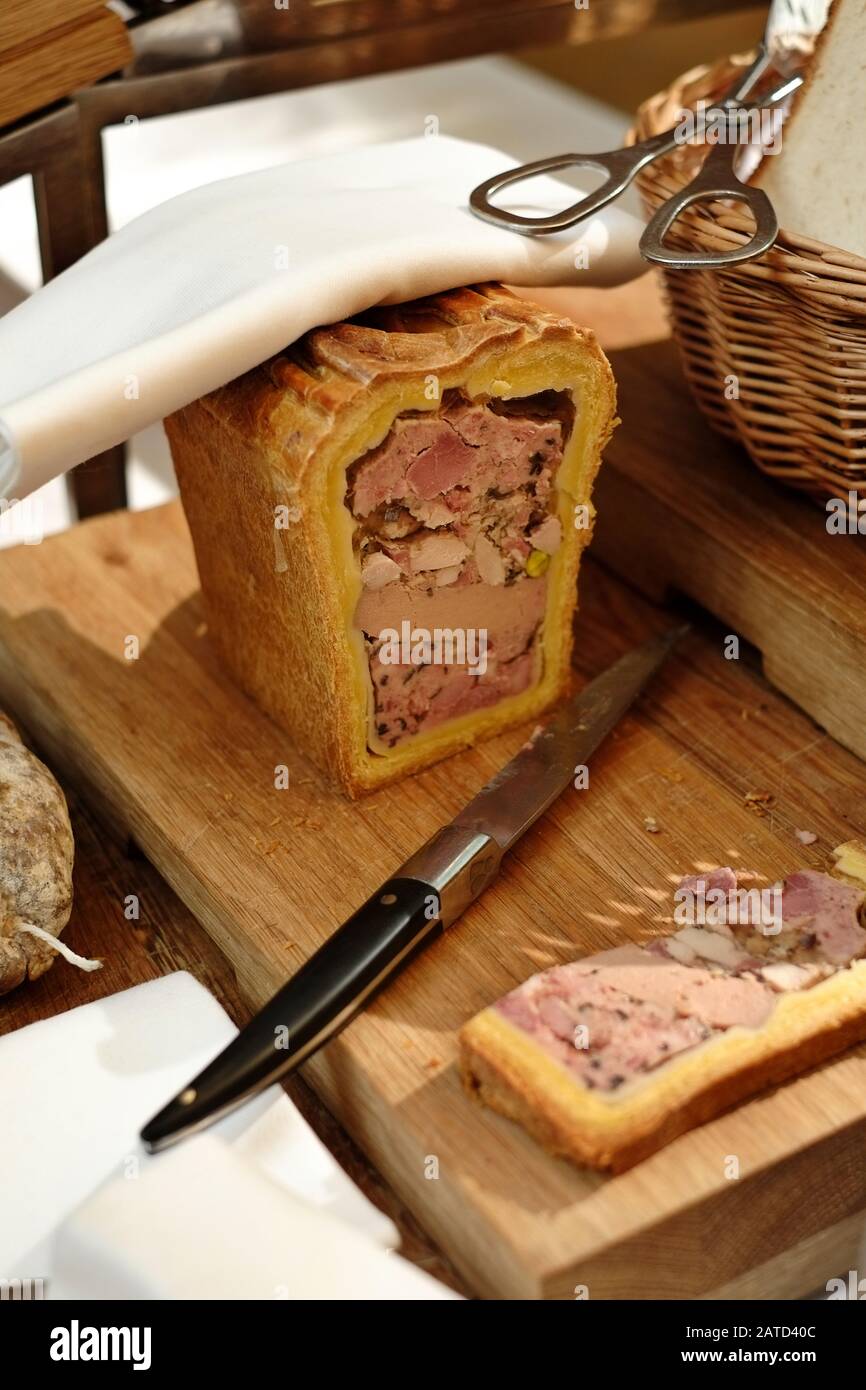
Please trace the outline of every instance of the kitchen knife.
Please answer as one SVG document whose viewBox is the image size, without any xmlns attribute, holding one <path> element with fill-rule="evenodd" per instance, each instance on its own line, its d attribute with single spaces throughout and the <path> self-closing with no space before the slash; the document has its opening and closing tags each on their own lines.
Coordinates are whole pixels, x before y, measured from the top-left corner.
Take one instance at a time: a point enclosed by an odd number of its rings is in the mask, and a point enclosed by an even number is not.
<svg viewBox="0 0 866 1390">
<path fill-rule="evenodd" d="M 494 880 L 504 855 L 573 781 L 577 772 L 620 719 L 684 633 L 685 627 L 665 632 L 626 655 L 561 708 L 449 824 L 441 828 L 331 936 L 239 1034 L 237 1038 L 147 1124 L 140 1135 L 146 1148 L 153 1153 L 208 1125 L 294 1070 L 349 1022 L 405 966 L 460 916 Z"/>
</svg>

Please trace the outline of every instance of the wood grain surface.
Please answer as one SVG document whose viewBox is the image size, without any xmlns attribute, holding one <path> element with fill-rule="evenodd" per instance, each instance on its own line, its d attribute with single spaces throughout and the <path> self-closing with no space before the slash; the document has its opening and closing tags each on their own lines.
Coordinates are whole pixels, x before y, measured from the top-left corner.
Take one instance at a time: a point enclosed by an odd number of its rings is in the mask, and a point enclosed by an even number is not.
<svg viewBox="0 0 866 1390">
<path fill-rule="evenodd" d="M 50 32 L 76 23 L 94 12 L 105 8 L 106 0 L 57 0 L 3 0 L 0 4 L 0 56 L 8 50 L 47 36 Z"/>
<path fill-rule="evenodd" d="M 866 546 L 863 535 L 828 534 L 825 507 L 772 482 L 753 467 L 744 454 L 715 434 L 697 413 L 679 375 L 671 371 L 668 356 L 629 348 L 617 354 L 616 368 L 624 414 L 630 401 L 644 400 L 643 420 L 613 437 L 597 489 L 599 520 L 593 553 L 657 602 L 676 592 L 689 596 L 761 650 L 766 677 L 847 747 L 866 760 Z"/>
<path fill-rule="evenodd" d="M 683 1297 L 733 1290 L 757 1268 L 755 1298 L 782 1292 L 785 1251 L 797 1250 L 795 1292 L 806 1293 L 848 1263 L 854 1215 L 866 1205 L 866 1049 L 861 1048 L 706 1125 L 620 1178 L 606 1179 L 548 1158 L 516 1127 L 470 1102 L 459 1086 L 454 1060 L 456 1030 L 465 1019 L 536 969 L 663 929 L 670 917 L 672 887 L 681 872 L 727 862 L 770 881 L 802 864 L 826 868 L 833 844 L 864 832 L 863 767 L 764 681 L 746 644 L 737 662 L 724 659 L 724 630 L 704 623 L 592 763 L 589 793 L 567 793 L 515 850 L 496 885 L 364 1015 L 303 1069 L 307 1080 L 453 1259 L 471 1288 L 489 1296 L 574 1297 L 575 1286 L 587 1286 L 591 1297 Z M 233 965 L 244 1003 L 258 1005 L 442 820 L 446 820 L 519 745 L 525 734 L 510 734 L 400 786 L 353 804 L 325 788 L 297 750 L 233 688 L 214 662 L 202 624 L 193 559 L 182 514 L 173 504 L 155 511 L 98 518 L 39 546 L 0 555 L 0 699 L 34 732 L 53 765 L 158 867 Z M 576 666 L 587 677 L 669 619 L 597 565 L 586 567 Z M 622 373 L 621 410 L 638 444 L 649 401 L 656 445 L 678 438 L 655 403 L 675 395 L 678 413 L 690 410 L 668 348 L 646 348 L 646 374 Z M 765 815 L 750 810 L 747 794 L 760 789 L 772 797 Z M 290 767 L 289 790 L 275 790 L 274 768 Z M 813 829 L 818 843 L 803 849 L 795 829 Z M 727 1177 L 734 1155 L 740 1177 Z"/>
<path fill-rule="evenodd" d="M 120 17 L 102 7 L 83 16 L 80 22 L 64 26 L 0 54 L 0 127 L 64 98 L 74 91 L 123 68 L 132 59 L 132 49 L 126 28 Z"/>
</svg>

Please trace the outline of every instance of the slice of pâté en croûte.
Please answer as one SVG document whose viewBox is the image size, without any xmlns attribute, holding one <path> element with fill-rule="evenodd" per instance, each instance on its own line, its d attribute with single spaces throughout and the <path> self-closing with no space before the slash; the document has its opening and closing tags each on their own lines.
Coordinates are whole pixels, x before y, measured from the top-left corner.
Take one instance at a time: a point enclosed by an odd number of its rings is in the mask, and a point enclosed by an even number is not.
<svg viewBox="0 0 866 1390">
<path fill-rule="evenodd" d="M 833 876 L 808 870 L 789 875 L 780 889 L 776 917 L 761 921 L 729 867 L 682 882 L 678 895 L 711 905 L 704 920 L 642 946 L 629 944 L 538 973 L 471 1020 L 460 1032 L 461 1070 L 469 1093 L 521 1124 L 551 1152 L 594 1168 L 623 1171 L 691 1128 L 768 1085 L 779 1083 L 866 1037 L 866 845 L 854 841 L 838 848 Z"/>
</svg>

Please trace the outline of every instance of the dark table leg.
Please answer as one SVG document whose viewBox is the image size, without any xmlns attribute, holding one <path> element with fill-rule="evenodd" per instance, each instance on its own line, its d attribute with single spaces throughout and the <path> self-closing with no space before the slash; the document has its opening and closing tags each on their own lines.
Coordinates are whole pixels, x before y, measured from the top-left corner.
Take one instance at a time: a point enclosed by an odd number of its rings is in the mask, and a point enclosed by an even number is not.
<svg viewBox="0 0 866 1390">
<path fill-rule="evenodd" d="M 55 143 L 42 148 L 42 160 L 33 173 L 34 194 L 43 278 L 46 282 L 70 266 L 107 235 L 99 132 L 94 132 L 97 154 L 96 167 L 84 147 L 81 124 L 76 109 L 70 106 L 55 123 Z M 127 506 L 125 446 L 121 444 L 78 466 L 70 475 L 70 487 L 79 518 Z"/>
</svg>

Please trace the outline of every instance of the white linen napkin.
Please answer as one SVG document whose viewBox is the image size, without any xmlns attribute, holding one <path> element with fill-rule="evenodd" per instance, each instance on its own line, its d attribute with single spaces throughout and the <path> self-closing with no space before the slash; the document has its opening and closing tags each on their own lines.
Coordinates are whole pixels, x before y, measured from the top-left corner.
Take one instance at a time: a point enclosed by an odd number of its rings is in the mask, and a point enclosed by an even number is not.
<svg viewBox="0 0 866 1390">
<path fill-rule="evenodd" d="M 0 1114 L 3 1132 L 0 1189 L 0 1279 L 44 1279 L 52 1296 L 54 1230 L 97 1190 L 114 1181 L 166 1195 L 163 1179 L 144 1183 L 166 1156 L 147 1156 L 137 1141 L 140 1127 L 238 1032 L 214 997 L 188 973 L 177 972 L 0 1037 Z M 276 1192 L 321 1211 L 382 1249 L 399 1244 L 397 1229 L 352 1183 L 280 1088 L 273 1088 L 210 1131 L 233 1154 L 245 1188 L 256 1174 Z M 162 1252 L 167 1267 L 174 1257 L 168 1247 Z M 221 1163 L 222 1181 L 227 1181 L 227 1162 Z M 98 1191 L 95 1210 L 102 1210 Z"/>
<path fill-rule="evenodd" d="M 492 279 L 527 285 L 616 285 L 641 273 L 638 220 L 614 207 L 564 233 L 530 238 L 485 224 L 468 212 L 467 197 L 477 183 L 515 163 L 506 153 L 437 134 L 284 165 L 211 183 L 171 199 L 132 221 L 0 320 L 0 497 L 21 498 L 57 474 L 128 437 L 270 356 L 316 325 L 339 320 L 377 304 L 398 302 L 459 285 Z M 520 210 L 550 211 L 576 201 L 575 189 L 544 176 L 520 187 Z"/>
<path fill-rule="evenodd" d="M 56 1236 L 51 1296 L 58 1299 L 379 1300 L 451 1300 L 460 1296 L 345 1222 L 288 1194 L 220 1139 L 208 1134 L 197 1136 L 161 1156 L 136 1178 L 116 1178 L 77 1210 L 61 1227 Z"/>
</svg>

